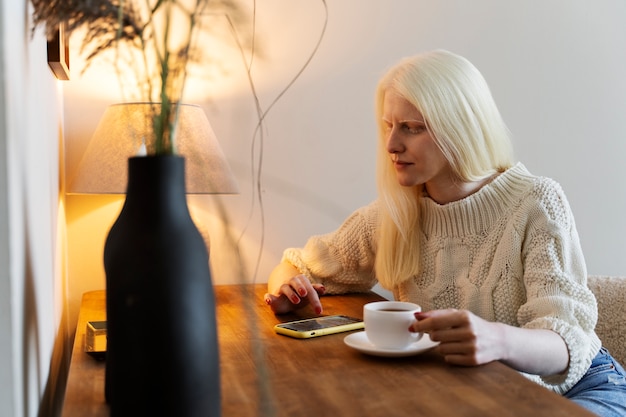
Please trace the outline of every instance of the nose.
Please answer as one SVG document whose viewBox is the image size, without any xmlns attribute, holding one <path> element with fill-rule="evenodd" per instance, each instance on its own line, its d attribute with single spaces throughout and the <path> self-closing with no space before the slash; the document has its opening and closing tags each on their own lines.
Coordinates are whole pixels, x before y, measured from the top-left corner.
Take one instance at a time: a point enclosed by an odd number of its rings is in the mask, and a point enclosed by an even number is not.
<svg viewBox="0 0 626 417">
<path fill-rule="evenodd" d="M 400 136 L 396 131 L 395 127 L 388 130 L 386 141 L 386 148 L 389 154 L 396 154 L 401 153 L 404 149 L 401 141 Z"/>
</svg>

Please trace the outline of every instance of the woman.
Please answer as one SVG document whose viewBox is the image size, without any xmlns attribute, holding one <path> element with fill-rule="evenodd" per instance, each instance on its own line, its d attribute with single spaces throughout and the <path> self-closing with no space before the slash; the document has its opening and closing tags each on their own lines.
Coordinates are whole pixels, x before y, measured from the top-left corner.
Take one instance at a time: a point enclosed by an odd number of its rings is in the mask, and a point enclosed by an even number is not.
<svg viewBox="0 0 626 417">
<path fill-rule="evenodd" d="M 545 387 L 567 396 L 601 416 L 626 415 L 626 382 L 623 369 L 607 353 L 594 331 L 597 318 L 597 304 L 586 283 L 586 268 L 573 216 L 561 187 L 552 180 L 531 175 L 521 163 L 514 163 L 509 135 L 485 81 L 476 68 L 464 58 L 445 51 L 436 51 L 403 60 L 382 78 L 377 89 L 376 108 L 379 127 L 378 174 L 379 200 L 353 213 L 335 233 L 311 237 L 303 249 L 288 249 L 270 276 L 265 300 L 275 313 L 283 313 L 309 305 L 319 314 L 323 311 L 319 295 L 369 290 L 377 282 L 394 293 L 394 298 L 421 304 L 423 313 L 417 313 L 409 331 L 427 333 L 439 343 L 438 350 L 450 364 L 473 366 L 499 359 Z"/>
</svg>

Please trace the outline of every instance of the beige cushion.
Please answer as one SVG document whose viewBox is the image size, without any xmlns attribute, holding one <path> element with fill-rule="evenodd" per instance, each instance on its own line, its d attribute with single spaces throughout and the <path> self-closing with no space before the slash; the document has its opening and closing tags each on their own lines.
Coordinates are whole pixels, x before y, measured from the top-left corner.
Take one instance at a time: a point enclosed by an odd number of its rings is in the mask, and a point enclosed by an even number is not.
<svg viewBox="0 0 626 417">
<path fill-rule="evenodd" d="M 623 365 L 626 365 L 626 277 L 608 276 L 589 276 L 588 281 L 589 287 L 596 296 L 598 304 L 598 322 L 596 328 L 596 332 L 603 344 L 609 351 L 615 359 Z"/>
</svg>

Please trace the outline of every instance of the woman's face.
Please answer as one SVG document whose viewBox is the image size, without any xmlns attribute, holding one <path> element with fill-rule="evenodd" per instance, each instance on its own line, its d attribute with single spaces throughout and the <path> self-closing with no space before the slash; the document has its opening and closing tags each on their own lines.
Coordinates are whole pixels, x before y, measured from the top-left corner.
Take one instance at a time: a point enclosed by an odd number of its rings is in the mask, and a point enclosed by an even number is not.
<svg viewBox="0 0 626 417">
<path fill-rule="evenodd" d="M 443 187 L 448 187 L 452 181 L 451 169 L 450 165 L 426 128 L 426 123 L 421 113 L 408 101 L 393 91 L 388 91 L 385 95 L 383 103 L 383 121 L 386 127 L 386 148 L 391 156 L 396 172 L 399 183 L 404 186 L 412 186 L 424 184 L 429 194 L 434 195 L 431 191 Z"/>
</svg>

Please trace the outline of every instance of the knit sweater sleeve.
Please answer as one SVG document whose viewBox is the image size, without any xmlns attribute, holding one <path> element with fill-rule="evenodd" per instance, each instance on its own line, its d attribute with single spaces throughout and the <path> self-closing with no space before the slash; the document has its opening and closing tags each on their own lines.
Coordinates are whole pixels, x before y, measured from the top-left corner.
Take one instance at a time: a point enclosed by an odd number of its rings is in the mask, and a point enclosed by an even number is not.
<svg viewBox="0 0 626 417">
<path fill-rule="evenodd" d="M 324 285 L 328 294 L 355 292 L 361 292 L 369 290 L 377 283 L 373 269 L 375 254 L 375 245 L 374 240 L 377 217 L 377 204 L 373 203 L 352 213 L 336 231 L 328 234 L 310 237 L 306 244 L 303 248 L 290 248 L 285 250 L 283 254 L 283 260 L 291 264 L 313 282 L 320 283 Z"/>
<path fill-rule="evenodd" d="M 533 377 L 539 383 L 557 391 L 573 385 L 583 376 L 600 347 L 600 342 L 594 331 L 597 318 L 597 306 L 595 298 L 587 286 L 586 266 L 571 210 L 561 187 L 550 179 L 542 178 L 537 181 L 533 190 L 535 198 L 529 199 L 531 205 L 526 221 L 518 224 L 525 224 L 526 230 L 520 232 L 524 237 L 522 253 L 524 268 L 524 283 L 527 294 L 527 301 L 518 312 L 518 321 L 522 327 L 552 330 L 560 335 L 566 343 L 569 353 L 569 368 L 564 374 L 548 377 Z"/>
</svg>

